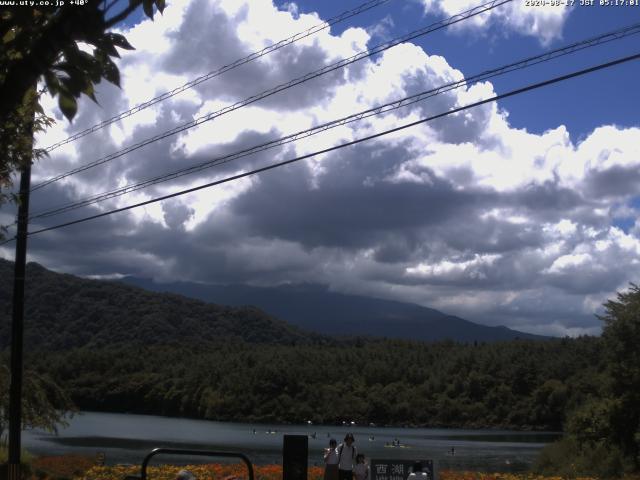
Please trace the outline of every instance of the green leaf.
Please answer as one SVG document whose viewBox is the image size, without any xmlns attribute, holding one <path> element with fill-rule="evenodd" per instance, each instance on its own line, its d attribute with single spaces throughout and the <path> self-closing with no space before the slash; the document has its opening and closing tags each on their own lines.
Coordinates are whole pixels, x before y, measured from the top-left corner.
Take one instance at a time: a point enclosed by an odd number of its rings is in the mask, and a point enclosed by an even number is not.
<svg viewBox="0 0 640 480">
<path fill-rule="evenodd" d="M 153 7 L 154 3 L 154 0 L 143 0 L 143 9 L 145 13 L 149 18 L 153 19 L 154 13 Z"/>
<path fill-rule="evenodd" d="M 59 97 L 59 106 L 61 110 L 67 119 L 71 122 L 77 111 L 77 103 L 75 98 L 71 95 L 65 92 L 60 92 Z"/>
<path fill-rule="evenodd" d="M 90 81 L 87 77 L 86 72 L 77 71 L 73 71 L 69 77 L 64 77 L 60 79 L 62 84 L 64 85 L 64 89 L 68 93 L 75 97 L 79 97 L 82 92 L 86 89 L 87 84 L 90 84 Z"/>
<path fill-rule="evenodd" d="M 92 55 L 81 50 L 75 44 L 69 48 L 63 50 L 65 62 L 60 62 L 54 66 L 67 71 L 69 68 L 74 69 L 87 70 L 93 61 Z"/>
<path fill-rule="evenodd" d="M 165 8 L 166 4 L 165 0 L 155 0 L 155 3 L 157 8 L 160 13 L 164 13 L 163 12 Z"/>
<path fill-rule="evenodd" d="M 127 50 L 136 50 L 127 40 L 123 35 L 114 33 L 108 33 L 104 35 L 110 40 L 112 44 L 120 48 Z"/>
<path fill-rule="evenodd" d="M 100 82 L 102 78 L 102 74 L 103 68 L 102 66 L 105 61 L 106 55 L 98 49 L 94 49 L 94 57 L 88 70 L 88 74 L 92 82 L 96 84 Z"/>
<path fill-rule="evenodd" d="M 16 27 L 12 28 L 4 35 L 2 39 L 2 43 L 5 44 L 10 42 L 14 40 L 16 36 Z"/>
<path fill-rule="evenodd" d="M 98 102 L 95 96 L 95 92 L 93 83 L 88 83 L 86 87 L 83 91 L 82 93 L 83 93 L 89 97 L 94 103 L 98 104 Z"/>
<path fill-rule="evenodd" d="M 59 80 L 56 74 L 50 71 L 46 71 L 44 76 L 45 78 L 45 83 L 47 88 L 52 96 L 54 96 L 59 92 L 60 84 Z"/>
<path fill-rule="evenodd" d="M 119 58 L 120 56 L 117 50 L 110 40 L 106 39 L 103 39 L 99 42 L 98 49 L 103 51 L 106 55 Z"/>
<path fill-rule="evenodd" d="M 102 75 L 106 80 L 115 85 L 119 87 L 120 85 L 120 77 L 118 68 L 112 60 L 107 58 L 103 61 L 102 70 Z"/>
</svg>

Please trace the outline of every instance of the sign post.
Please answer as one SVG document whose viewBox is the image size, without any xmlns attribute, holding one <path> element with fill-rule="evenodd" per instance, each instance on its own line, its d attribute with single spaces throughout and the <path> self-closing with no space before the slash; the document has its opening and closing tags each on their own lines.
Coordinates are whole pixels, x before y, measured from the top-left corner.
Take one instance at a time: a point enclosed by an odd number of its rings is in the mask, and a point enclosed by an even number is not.
<svg viewBox="0 0 640 480">
<path fill-rule="evenodd" d="M 404 460 L 372 459 L 370 468 L 371 476 L 371 480 L 407 480 L 409 475 L 413 470 L 413 466 L 416 461 L 408 460 Z M 434 464 L 433 460 L 418 460 L 422 465 L 422 472 L 426 474 L 426 480 L 436 480 Z"/>
<path fill-rule="evenodd" d="M 283 480 L 307 480 L 308 474 L 308 437 L 305 435 L 284 435 L 283 440 Z"/>
</svg>

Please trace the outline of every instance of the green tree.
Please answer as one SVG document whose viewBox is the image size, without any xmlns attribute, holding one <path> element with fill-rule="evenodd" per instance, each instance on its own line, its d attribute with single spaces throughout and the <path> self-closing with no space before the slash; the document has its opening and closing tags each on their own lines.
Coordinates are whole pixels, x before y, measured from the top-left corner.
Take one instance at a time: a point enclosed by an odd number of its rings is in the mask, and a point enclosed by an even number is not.
<svg viewBox="0 0 640 480">
<path fill-rule="evenodd" d="M 604 304 L 605 314 L 600 317 L 604 322 L 603 337 L 608 363 L 608 370 L 610 381 L 611 396 L 615 401 L 611 409 L 611 435 L 613 442 L 619 446 L 626 457 L 630 459 L 633 463 L 635 470 L 640 470 L 640 329 L 640 287 L 632 283 L 628 291 L 619 293 L 616 300 L 610 300 Z"/>
<path fill-rule="evenodd" d="M 61 388 L 50 377 L 28 370 L 24 372 L 24 383 L 22 403 L 22 422 L 23 428 L 38 428 L 55 433 L 58 426 L 65 425 L 65 417 L 75 412 L 75 406 L 65 391 Z M 0 442 L 2 442 L 9 426 L 9 381 L 10 377 L 9 370 L 3 362 L 0 366 Z"/>
<path fill-rule="evenodd" d="M 119 71 L 112 58 L 119 56 L 117 48 L 133 49 L 124 36 L 108 31 L 141 6 L 148 17 L 153 18 L 154 6 L 162 13 L 166 0 L 130 0 L 126 6 L 117 1 L 88 0 L 81 6 L 68 4 L 63 6 L 3 7 L 0 11 L 0 189 L 12 186 L 12 172 L 33 161 L 32 142 L 33 101 L 36 102 L 35 128 L 45 128 L 50 120 L 44 114 L 33 91 L 36 84 L 43 81 L 49 93 L 58 98 L 58 106 L 70 122 L 77 112 L 77 100 L 83 93 L 95 101 L 94 86 L 104 79 L 119 86 Z M 81 43 L 92 47 L 90 52 L 80 48 Z M 0 195 L 0 203 L 7 200 L 8 195 Z"/>
<path fill-rule="evenodd" d="M 640 287 L 632 283 L 628 291 L 618 293 L 616 299 L 607 301 L 604 305 L 604 315 L 598 317 L 604 322 L 601 347 L 604 352 L 604 376 L 598 372 L 592 377 L 602 385 L 595 389 L 587 384 L 586 398 L 568 416 L 565 438 L 545 448 L 540 456 L 538 467 L 541 473 L 553 473 L 563 475 L 596 475 L 600 477 L 619 476 L 625 472 L 640 471 L 640 347 Z M 576 379 L 575 385 L 583 383 L 582 379 Z"/>
</svg>

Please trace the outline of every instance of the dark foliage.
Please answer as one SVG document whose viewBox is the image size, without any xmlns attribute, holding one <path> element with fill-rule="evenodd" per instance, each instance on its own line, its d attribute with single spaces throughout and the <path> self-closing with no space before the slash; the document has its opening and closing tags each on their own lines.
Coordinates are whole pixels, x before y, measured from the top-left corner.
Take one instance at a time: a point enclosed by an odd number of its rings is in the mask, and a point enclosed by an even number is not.
<svg viewBox="0 0 640 480">
<path fill-rule="evenodd" d="M 585 400 L 567 415 L 566 436 L 562 441 L 550 445 L 542 452 L 537 467 L 540 472 L 576 476 L 596 476 L 600 478 L 618 477 L 626 473 L 640 471 L 640 287 L 632 283 L 628 291 L 617 294 L 617 299 L 606 301 L 604 315 L 600 317 L 604 324 L 603 334 L 600 340 L 602 353 L 600 359 L 603 366 L 598 388 L 591 392 Z"/>
<path fill-rule="evenodd" d="M 358 341 L 321 345 L 304 344 L 292 345 L 251 344 L 241 341 L 216 342 L 196 347 L 180 344 L 97 349 L 88 347 L 56 352 L 36 352 L 29 360 L 35 369 L 45 369 L 67 388 L 79 408 L 88 410 L 130 412 L 236 421 L 337 423 L 347 420 L 362 423 L 438 426 L 500 427 L 562 430 L 566 412 L 583 402 L 597 385 L 598 377 L 592 362 L 598 358 L 599 340 L 592 338 L 539 342 L 520 341 L 472 346 L 448 342 L 429 345 L 396 340 Z"/>
</svg>

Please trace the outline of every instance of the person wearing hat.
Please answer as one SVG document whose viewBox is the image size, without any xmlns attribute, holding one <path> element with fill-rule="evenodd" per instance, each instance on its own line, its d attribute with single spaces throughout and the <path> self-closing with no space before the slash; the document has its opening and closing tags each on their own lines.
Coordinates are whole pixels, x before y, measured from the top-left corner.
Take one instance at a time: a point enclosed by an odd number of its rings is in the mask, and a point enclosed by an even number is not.
<svg viewBox="0 0 640 480">
<path fill-rule="evenodd" d="M 338 476 L 339 480 L 352 480 L 353 476 L 353 470 L 354 464 L 357 454 L 356 448 L 353 444 L 355 441 L 354 437 L 352 433 L 347 433 L 342 444 L 339 445 L 337 449 L 338 455 Z"/>
</svg>

